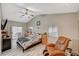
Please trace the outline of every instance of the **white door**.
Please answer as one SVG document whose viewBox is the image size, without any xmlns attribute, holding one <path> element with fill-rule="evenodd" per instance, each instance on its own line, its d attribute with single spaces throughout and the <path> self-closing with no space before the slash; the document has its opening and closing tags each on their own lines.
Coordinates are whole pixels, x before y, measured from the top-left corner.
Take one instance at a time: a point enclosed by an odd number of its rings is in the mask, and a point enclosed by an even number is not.
<svg viewBox="0 0 79 59">
<path fill-rule="evenodd" d="M 12 48 L 16 48 L 17 44 L 16 46 L 16 42 L 17 40 L 19 35 L 17 34 L 22 34 L 22 27 L 12 26 Z"/>
</svg>

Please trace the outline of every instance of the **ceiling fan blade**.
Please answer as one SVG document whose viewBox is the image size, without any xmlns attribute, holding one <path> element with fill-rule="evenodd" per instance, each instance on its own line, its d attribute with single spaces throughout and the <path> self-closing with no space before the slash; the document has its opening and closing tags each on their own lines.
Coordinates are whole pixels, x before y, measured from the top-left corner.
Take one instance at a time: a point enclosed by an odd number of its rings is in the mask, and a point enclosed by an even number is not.
<svg viewBox="0 0 79 59">
<path fill-rule="evenodd" d="M 20 16 L 24 16 L 26 15 L 22 15 Z"/>
<path fill-rule="evenodd" d="M 28 15 L 28 12 L 25 12 L 26 15 Z"/>
<path fill-rule="evenodd" d="M 25 15 L 21 15 L 18 17 L 22 18 L 26 16 Z"/>
<path fill-rule="evenodd" d="M 34 11 L 24 7 L 19 6 L 19 8 L 25 9 L 27 11 L 34 12 Z"/>
<path fill-rule="evenodd" d="M 35 15 L 29 15 L 33 17 Z"/>
<path fill-rule="evenodd" d="M 28 12 L 30 10 L 26 8 L 25 10 Z"/>
</svg>

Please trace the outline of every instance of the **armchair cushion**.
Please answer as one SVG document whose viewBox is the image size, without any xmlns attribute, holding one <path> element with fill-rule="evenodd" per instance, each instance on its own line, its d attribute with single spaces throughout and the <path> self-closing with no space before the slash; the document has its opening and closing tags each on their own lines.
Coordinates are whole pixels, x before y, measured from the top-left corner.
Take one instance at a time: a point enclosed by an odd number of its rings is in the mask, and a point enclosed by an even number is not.
<svg viewBox="0 0 79 59">
<path fill-rule="evenodd" d="M 50 51 L 49 56 L 65 56 L 65 52 L 60 50 L 53 50 L 55 51 Z"/>
<path fill-rule="evenodd" d="M 53 47 L 56 45 L 52 43 L 51 43 L 46 46 Z"/>
<path fill-rule="evenodd" d="M 54 46 L 55 48 L 55 44 L 51 43 L 52 44 L 49 44 L 45 47 L 47 47 L 47 50 L 51 50 L 51 51 L 55 49 Z"/>
</svg>

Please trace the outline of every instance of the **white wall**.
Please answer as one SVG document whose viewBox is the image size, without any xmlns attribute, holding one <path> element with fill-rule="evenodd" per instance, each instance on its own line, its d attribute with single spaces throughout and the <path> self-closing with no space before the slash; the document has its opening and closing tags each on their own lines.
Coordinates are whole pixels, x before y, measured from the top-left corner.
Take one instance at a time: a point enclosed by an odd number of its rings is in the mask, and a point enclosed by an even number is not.
<svg viewBox="0 0 79 59">
<path fill-rule="evenodd" d="M 79 11 L 77 16 L 78 20 L 78 39 L 79 37 Z M 78 40 L 78 46 L 79 44 L 79 38 Z M 79 45 L 78 47 L 78 52 L 79 50 Z"/>
<path fill-rule="evenodd" d="M 1 53 L 1 3 L 0 5 L 0 55 Z"/>
<path fill-rule="evenodd" d="M 51 14 L 47 15 L 44 15 L 38 16 L 31 21 L 27 24 L 29 26 L 27 27 L 32 26 L 33 26 L 35 30 L 36 26 L 36 21 L 39 20 L 41 21 L 40 30 L 40 32 L 48 32 L 48 26 L 51 24 L 53 24 L 57 26 L 59 31 L 59 36 L 63 35 L 64 36 L 71 38 L 72 42 L 71 40 L 70 46 L 72 49 L 78 51 L 78 26 L 77 13 L 68 13 L 64 14 L 53 14 L 49 15 Z M 51 41 L 55 41 L 56 40 L 51 38 Z"/>
<path fill-rule="evenodd" d="M 0 26 L 0 55 L 1 53 L 1 24 Z M 1 23 L 1 17 L 0 19 L 0 25 Z"/>
</svg>

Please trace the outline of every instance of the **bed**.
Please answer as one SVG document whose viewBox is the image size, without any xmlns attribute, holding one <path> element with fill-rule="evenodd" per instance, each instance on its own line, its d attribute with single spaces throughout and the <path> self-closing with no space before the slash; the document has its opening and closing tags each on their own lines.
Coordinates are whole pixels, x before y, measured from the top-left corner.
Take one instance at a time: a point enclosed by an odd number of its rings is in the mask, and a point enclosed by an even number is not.
<svg viewBox="0 0 79 59">
<path fill-rule="evenodd" d="M 17 46 L 21 47 L 23 51 L 23 52 L 29 48 L 34 46 L 40 43 L 41 43 L 41 35 L 35 34 L 33 34 L 27 37 L 19 37 L 17 41 Z"/>
</svg>

